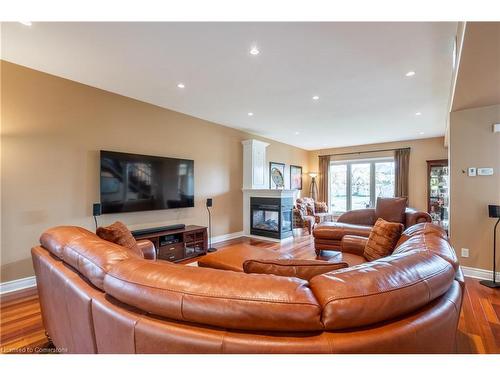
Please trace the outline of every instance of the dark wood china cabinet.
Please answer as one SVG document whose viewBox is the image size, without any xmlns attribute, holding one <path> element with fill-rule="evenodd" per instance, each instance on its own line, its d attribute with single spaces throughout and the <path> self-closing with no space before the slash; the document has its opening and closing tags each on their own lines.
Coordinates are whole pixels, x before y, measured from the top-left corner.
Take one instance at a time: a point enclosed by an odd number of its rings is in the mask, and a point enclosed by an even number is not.
<svg viewBox="0 0 500 375">
<path fill-rule="evenodd" d="M 427 187 L 428 211 L 432 218 L 432 222 L 441 226 L 446 230 L 448 230 L 449 202 L 449 174 L 448 159 L 442 159 L 440 160 L 431 160 L 427 161 Z"/>
</svg>

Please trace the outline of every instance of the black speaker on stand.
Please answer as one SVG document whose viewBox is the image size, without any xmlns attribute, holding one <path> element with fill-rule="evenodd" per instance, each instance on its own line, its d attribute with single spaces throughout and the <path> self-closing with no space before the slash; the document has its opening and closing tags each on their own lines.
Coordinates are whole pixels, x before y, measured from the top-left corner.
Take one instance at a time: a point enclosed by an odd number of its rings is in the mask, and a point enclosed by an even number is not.
<svg viewBox="0 0 500 375">
<path fill-rule="evenodd" d="M 498 225 L 500 221 L 500 205 L 488 205 L 489 218 L 498 218 L 494 227 L 493 242 L 493 280 L 481 280 L 479 284 L 492 288 L 500 288 L 500 281 L 496 281 L 496 230 Z"/>
<path fill-rule="evenodd" d="M 212 246 L 212 239 L 211 220 L 211 214 L 210 207 L 212 207 L 213 203 L 213 202 L 212 198 L 207 198 L 206 202 L 207 212 L 208 210 L 209 225 L 208 236 L 209 244 L 209 248 L 206 250 L 209 252 L 213 252 L 217 251 L 217 248 L 213 247 Z"/>
<path fill-rule="evenodd" d="M 93 206 L 93 215 L 95 223 L 96 229 L 97 231 L 98 225 L 97 220 L 97 216 L 99 216 L 102 214 L 102 210 L 101 203 L 94 203 Z"/>
</svg>

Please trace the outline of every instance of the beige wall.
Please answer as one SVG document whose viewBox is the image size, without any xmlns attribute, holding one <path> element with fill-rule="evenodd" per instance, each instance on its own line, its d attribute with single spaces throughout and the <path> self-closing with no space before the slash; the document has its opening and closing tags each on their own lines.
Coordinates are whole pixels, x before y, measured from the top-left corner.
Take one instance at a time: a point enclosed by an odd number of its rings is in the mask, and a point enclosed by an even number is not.
<svg viewBox="0 0 500 375">
<path fill-rule="evenodd" d="M 29 249 L 38 242 L 39 235 L 47 228 L 57 225 L 78 225 L 93 230 L 94 225 L 91 213 L 91 203 L 99 201 L 98 180 L 98 151 L 102 149 L 144 154 L 195 159 L 195 208 L 189 208 L 100 216 L 99 221 L 103 226 L 119 219 L 132 228 L 178 223 L 206 225 L 207 217 L 204 202 L 207 197 L 214 197 L 214 236 L 242 231 L 242 140 L 250 138 L 265 139 L 179 113 L 2 61 L 1 66 L 1 186 L 2 223 L 1 228 L 1 280 L 5 281 L 33 275 Z M 271 144 L 268 148 L 268 160 L 303 166 L 306 173 L 309 159 L 307 151 L 269 140 L 265 140 Z"/>
<path fill-rule="evenodd" d="M 462 248 L 467 248 L 471 251 L 469 258 L 460 258 L 461 265 L 483 269 L 492 269 L 493 233 L 494 219 L 488 217 L 487 204 L 500 204 L 500 133 L 492 133 L 492 124 L 500 122 L 500 105 L 463 110 L 451 113 L 450 122 L 450 174 L 451 180 L 450 233 L 451 241 L 459 256 Z M 494 176 L 484 176 L 468 177 L 466 172 L 468 167 L 494 167 Z M 497 241 L 497 249 L 500 249 L 500 241 Z"/>
<path fill-rule="evenodd" d="M 310 154 L 310 160 L 309 164 L 311 169 L 318 170 L 318 155 L 358 152 L 388 149 L 410 147 L 410 163 L 409 167 L 410 171 L 409 180 L 409 205 L 420 210 L 427 211 L 427 160 L 447 159 L 447 150 L 444 146 L 444 137 L 437 137 L 424 139 L 384 143 L 337 148 L 315 151 Z M 384 152 L 380 153 L 357 154 L 342 156 L 337 156 L 332 160 L 340 160 L 393 156 L 394 152 Z"/>
</svg>

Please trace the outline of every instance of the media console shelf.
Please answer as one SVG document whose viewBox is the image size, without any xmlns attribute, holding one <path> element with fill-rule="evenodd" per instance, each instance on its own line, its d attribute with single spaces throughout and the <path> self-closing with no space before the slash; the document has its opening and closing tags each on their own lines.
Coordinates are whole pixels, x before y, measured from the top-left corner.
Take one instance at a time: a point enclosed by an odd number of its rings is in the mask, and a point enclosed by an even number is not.
<svg viewBox="0 0 500 375">
<path fill-rule="evenodd" d="M 134 235 L 137 240 L 142 239 L 147 239 L 153 242 L 155 247 L 158 259 L 176 262 L 206 254 L 208 246 L 208 236 L 206 227 L 193 225 L 189 225 L 182 229 L 166 230 L 144 234 Z"/>
</svg>

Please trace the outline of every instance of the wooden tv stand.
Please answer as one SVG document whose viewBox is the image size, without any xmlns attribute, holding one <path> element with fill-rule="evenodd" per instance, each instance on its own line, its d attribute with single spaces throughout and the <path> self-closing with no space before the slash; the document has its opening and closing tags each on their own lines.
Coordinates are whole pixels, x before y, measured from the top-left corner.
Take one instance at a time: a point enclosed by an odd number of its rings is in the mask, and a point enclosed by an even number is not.
<svg viewBox="0 0 500 375">
<path fill-rule="evenodd" d="M 147 239 L 154 243 L 157 255 L 157 259 L 168 260 L 166 261 L 176 262 L 206 254 L 208 247 L 208 240 L 207 227 L 193 225 L 189 225 L 184 228 L 171 230 L 161 231 L 134 236 L 137 240 L 142 239 Z"/>
</svg>

